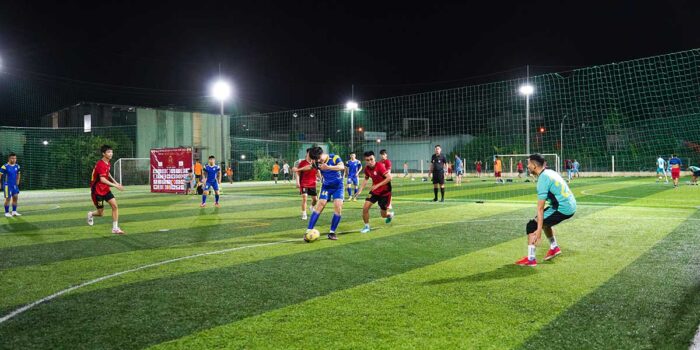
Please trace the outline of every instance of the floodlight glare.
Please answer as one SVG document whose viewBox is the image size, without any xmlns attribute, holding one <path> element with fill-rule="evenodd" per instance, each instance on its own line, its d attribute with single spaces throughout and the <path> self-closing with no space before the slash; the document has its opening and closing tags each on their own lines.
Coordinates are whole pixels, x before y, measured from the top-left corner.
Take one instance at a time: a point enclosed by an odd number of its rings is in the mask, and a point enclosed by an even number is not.
<svg viewBox="0 0 700 350">
<path fill-rule="evenodd" d="M 534 92 L 534 88 L 532 85 L 526 84 L 527 85 L 523 85 L 519 88 L 519 92 L 524 95 L 528 96 L 533 94 Z"/>
<path fill-rule="evenodd" d="M 350 111 L 354 111 L 358 109 L 358 105 L 357 103 L 353 101 L 350 101 L 346 103 L 346 110 Z"/>
<path fill-rule="evenodd" d="M 231 93 L 231 88 L 230 84 L 222 80 L 218 80 L 220 81 L 215 82 L 212 87 L 212 94 L 214 98 L 220 101 L 222 101 L 226 100 L 230 97 Z"/>
</svg>

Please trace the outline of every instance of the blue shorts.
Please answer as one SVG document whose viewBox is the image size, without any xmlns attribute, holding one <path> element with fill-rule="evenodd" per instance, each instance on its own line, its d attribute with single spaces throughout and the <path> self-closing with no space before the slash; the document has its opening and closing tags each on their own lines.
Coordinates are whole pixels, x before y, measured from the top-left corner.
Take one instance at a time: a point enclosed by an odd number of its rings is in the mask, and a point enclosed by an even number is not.
<svg viewBox="0 0 700 350">
<path fill-rule="evenodd" d="M 217 182 L 206 182 L 205 186 L 204 187 L 204 191 L 209 191 L 210 189 L 211 188 L 215 190 L 215 191 L 219 191 L 219 186 Z"/>
<path fill-rule="evenodd" d="M 347 182 L 348 185 L 352 184 L 358 187 L 359 181 L 358 177 L 348 177 Z"/>
<path fill-rule="evenodd" d="M 3 185 L 3 190 L 4 198 L 9 198 L 19 194 L 20 193 L 19 188 L 17 185 L 5 185 L 4 187 Z"/>
<path fill-rule="evenodd" d="M 341 184 L 337 185 L 336 184 L 328 186 L 326 185 L 322 185 L 320 194 L 319 199 L 328 201 L 339 200 L 344 200 L 344 189 L 341 182 Z"/>
</svg>

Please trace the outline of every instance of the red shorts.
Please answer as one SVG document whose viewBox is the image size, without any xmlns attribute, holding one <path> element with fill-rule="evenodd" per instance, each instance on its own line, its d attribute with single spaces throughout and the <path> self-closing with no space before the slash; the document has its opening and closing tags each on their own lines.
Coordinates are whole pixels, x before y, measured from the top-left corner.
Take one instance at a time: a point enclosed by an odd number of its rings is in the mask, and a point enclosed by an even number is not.
<svg viewBox="0 0 700 350">
<path fill-rule="evenodd" d="M 672 168 L 671 171 L 672 179 L 678 179 L 680 176 L 680 168 Z"/>
<path fill-rule="evenodd" d="M 501 177 L 501 172 L 495 172 L 495 177 Z"/>
</svg>

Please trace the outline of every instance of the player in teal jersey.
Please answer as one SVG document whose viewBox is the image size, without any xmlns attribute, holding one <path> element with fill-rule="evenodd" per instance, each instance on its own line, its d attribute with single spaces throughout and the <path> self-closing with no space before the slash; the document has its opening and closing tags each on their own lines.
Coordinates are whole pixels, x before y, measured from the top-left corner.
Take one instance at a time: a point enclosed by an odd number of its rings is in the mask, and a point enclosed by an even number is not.
<svg viewBox="0 0 700 350">
<path fill-rule="evenodd" d="M 539 154 L 534 154 L 529 157 L 528 166 L 530 173 L 538 177 L 537 188 L 538 203 L 537 208 L 537 217 L 526 224 L 526 233 L 528 237 L 528 255 L 515 263 L 522 266 L 536 266 L 535 248 L 541 240 L 542 230 L 550 241 L 550 248 L 544 259 L 549 260 L 562 253 L 558 245 L 554 233 L 553 226 L 572 217 L 575 213 L 577 207 L 575 198 L 564 179 L 556 172 L 545 167 L 545 159 Z M 549 207 L 544 206 L 549 201 Z"/>
<path fill-rule="evenodd" d="M 692 177 L 690 185 L 698 185 L 698 177 L 700 177 L 700 167 L 696 166 L 689 166 L 688 169 L 692 174 Z"/>
</svg>

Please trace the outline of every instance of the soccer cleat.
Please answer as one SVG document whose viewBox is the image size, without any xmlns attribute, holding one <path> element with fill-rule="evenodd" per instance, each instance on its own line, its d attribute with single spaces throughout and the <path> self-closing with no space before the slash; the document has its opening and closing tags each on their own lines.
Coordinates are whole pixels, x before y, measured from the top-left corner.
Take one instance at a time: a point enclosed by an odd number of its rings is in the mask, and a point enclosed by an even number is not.
<svg viewBox="0 0 700 350">
<path fill-rule="evenodd" d="M 361 232 L 362 234 L 370 232 L 371 230 L 369 226 L 365 226 L 364 228 L 360 230 L 360 234 Z"/>
<path fill-rule="evenodd" d="M 206 206 L 206 204 L 205 203 L 201 203 L 200 206 L 201 208 L 205 208 Z"/>
<path fill-rule="evenodd" d="M 305 211 L 302 215 L 301 219 L 303 220 L 307 220 L 308 218 L 307 214 Z"/>
<path fill-rule="evenodd" d="M 443 197 L 440 201 L 442 204 L 444 202 L 444 198 Z"/>
<path fill-rule="evenodd" d="M 113 234 L 122 235 L 126 233 L 119 228 L 113 228 L 112 231 Z"/>
<path fill-rule="evenodd" d="M 88 212 L 87 217 L 87 222 L 89 226 L 93 226 L 94 222 L 93 216 L 92 212 Z"/>
<path fill-rule="evenodd" d="M 391 214 L 390 212 L 385 220 L 386 225 L 387 224 L 391 223 L 394 216 L 394 214 L 392 211 Z"/>
<path fill-rule="evenodd" d="M 336 240 L 338 239 L 335 233 L 329 233 L 327 236 L 328 239 L 331 240 Z"/>
<path fill-rule="evenodd" d="M 5 217 L 11 218 L 12 216 L 12 214 L 8 212 L 6 212 L 5 215 Z"/>
<path fill-rule="evenodd" d="M 530 261 L 528 257 L 523 257 L 523 258 L 515 262 L 516 265 L 524 266 L 528 266 L 533 267 L 537 266 L 537 262 L 536 259 Z"/>
<path fill-rule="evenodd" d="M 544 259 L 545 261 L 550 260 L 557 256 L 561 254 L 561 250 L 558 246 L 553 249 L 550 249 L 547 253 Z"/>
<path fill-rule="evenodd" d="M 215 207 L 218 208 L 222 207 L 221 206 L 219 203 L 215 203 Z"/>
<path fill-rule="evenodd" d="M 23 215 L 17 212 L 18 211 L 13 211 L 12 214 L 12 216 L 21 216 Z"/>
<path fill-rule="evenodd" d="M 438 200 L 436 196 L 432 201 L 435 202 L 439 201 Z"/>
</svg>

